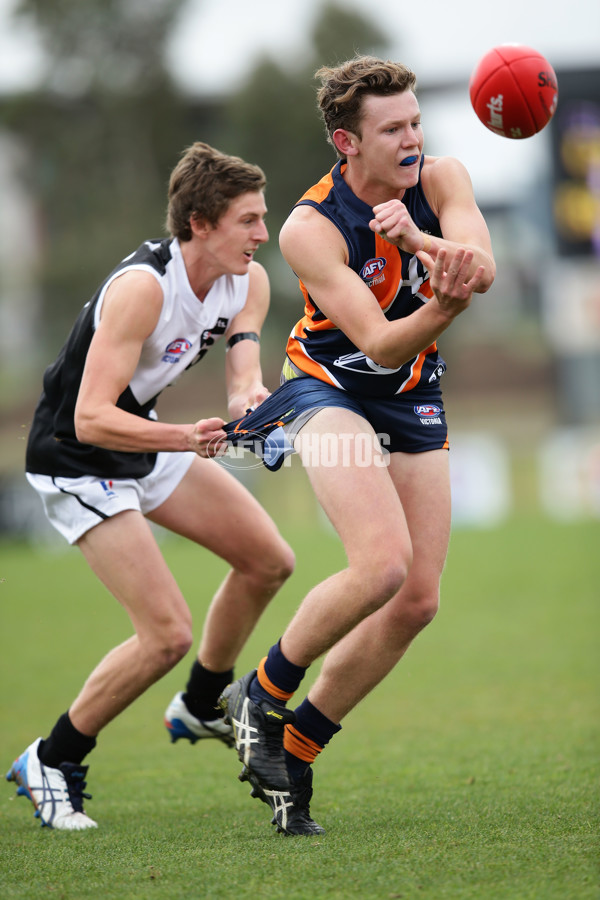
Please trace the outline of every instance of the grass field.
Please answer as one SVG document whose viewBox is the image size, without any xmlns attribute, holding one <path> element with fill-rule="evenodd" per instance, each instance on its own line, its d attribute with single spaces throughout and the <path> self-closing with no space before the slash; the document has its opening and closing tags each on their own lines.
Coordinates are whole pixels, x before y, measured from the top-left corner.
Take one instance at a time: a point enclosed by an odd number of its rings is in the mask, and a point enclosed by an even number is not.
<svg viewBox="0 0 600 900">
<path fill-rule="evenodd" d="M 600 526 L 596 523 L 561 525 L 529 515 L 488 531 L 455 531 L 444 578 L 442 611 L 394 673 L 353 714 L 317 764 L 312 814 L 328 831 L 323 838 L 285 838 L 273 832 L 267 811 L 236 778 L 239 766 L 233 752 L 220 745 L 169 743 L 162 724 L 162 714 L 174 691 L 184 686 L 192 654 L 102 734 L 90 768 L 88 812 L 101 823 L 99 830 L 70 835 L 40 828 L 29 804 L 5 782 L 0 795 L 0 898 L 120 898 L 237 898 L 371 898 L 513 900 L 585 900 L 599 897 L 598 787 L 600 736 L 598 626 L 600 621 Z M 87 570 L 77 551 L 58 553 L 0 544 L 2 731 L 0 760 L 5 767 L 66 708 L 94 661 L 130 632 L 126 616 Z M 278 636 L 300 597 L 313 583 L 343 565 L 341 550 L 330 532 L 308 523 L 283 530 L 297 552 L 297 571 L 263 619 L 240 660 L 239 674 L 251 667 Z M 218 561 L 177 539 L 162 544 L 199 623 L 208 599 L 225 571 Z"/>
</svg>

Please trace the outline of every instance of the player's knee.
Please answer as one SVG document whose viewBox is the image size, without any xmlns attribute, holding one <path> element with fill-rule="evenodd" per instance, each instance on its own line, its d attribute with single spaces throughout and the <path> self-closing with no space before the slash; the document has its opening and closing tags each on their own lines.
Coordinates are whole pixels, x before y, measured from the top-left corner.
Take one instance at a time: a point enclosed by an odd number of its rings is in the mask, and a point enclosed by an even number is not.
<svg viewBox="0 0 600 900">
<path fill-rule="evenodd" d="M 439 607 L 439 597 L 436 593 L 435 595 L 428 595 L 421 597 L 417 604 L 416 613 L 417 623 L 421 629 L 425 627 L 431 623 L 437 614 Z"/>
<path fill-rule="evenodd" d="M 293 573 L 295 566 L 295 556 L 290 546 L 283 539 L 269 552 L 258 554 L 252 558 L 247 574 L 270 589 L 278 589 Z"/>
<path fill-rule="evenodd" d="M 432 622 L 439 608 L 439 594 L 436 592 L 425 592 L 412 596 L 403 606 L 403 612 L 404 620 L 408 620 L 411 624 L 413 633 L 416 634 Z"/>
<path fill-rule="evenodd" d="M 384 562 L 373 559 L 366 572 L 360 574 L 361 581 L 368 586 L 369 601 L 367 613 L 374 612 L 390 600 L 394 595 L 398 593 L 404 584 L 408 575 L 410 562 L 408 557 L 399 554 L 397 558 L 388 559 Z"/>
<path fill-rule="evenodd" d="M 168 643 L 163 647 L 162 656 L 166 671 L 170 671 L 190 650 L 193 642 L 191 636 L 174 634 Z"/>
<path fill-rule="evenodd" d="M 174 622 L 163 626 L 151 641 L 152 647 L 148 649 L 154 656 L 158 670 L 165 673 L 171 670 L 191 649 L 193 642 L 192 629 L 185 623 Z"/>
<path fill-rule="evenodd" d="M 295 555 L 292 549 L 286 542 L 282 540 L 278 549 L 275 563 L 276 569 L 275 577 L 279 584 L 283 584 L 293 573 L 295 568 Z"/>
<path fill-rule="evenodd" d="M 384 557 L 373 555 L 371 563 L 372 567 L 377 569 L 384 591 L 387 595 L 386 600 L 391 598 L 404 586 L 412 564 L 413 556 L 412 546 L 404 544 L 395 548 L 387 548 Z"/>
</svg>

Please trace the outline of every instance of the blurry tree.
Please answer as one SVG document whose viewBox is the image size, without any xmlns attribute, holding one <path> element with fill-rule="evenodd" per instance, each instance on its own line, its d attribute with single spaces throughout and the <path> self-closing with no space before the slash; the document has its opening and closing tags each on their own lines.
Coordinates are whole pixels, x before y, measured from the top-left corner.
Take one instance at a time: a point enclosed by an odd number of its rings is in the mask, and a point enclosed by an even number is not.
<svg viewBox="0 0 600 900">
<path fill-rule="evenodd" d="M 4 107 L 5 121 L 27 146 L 29 165 L 24 175 L 39 206 L 42 255 L 39 277 L 43 300 L 43 333 L 54 346 L 63 336 L 67 326 L 109 268 L 145 238 L 162 235 L 168 174 L 183 147 L 194 139 L 188 103 L 180 96 L 163 64 L 167 30 L 184 0 L 21 0 L 17 13 L 33 20 L 45 50 L 46 77 L 40 89 L 14 98 Z"/>
<path fill-rule="evenodd" d="M 183 148 L 198 138 L 261 165 L 267 173 L 270 241 L 259 257 L 270 270 L 274 291 L 273 315 L 284 314 L 286 327 L 291 316 L 279 298 L 298 297 L 295 280 L 280 256 L 277 239 L 279 229 L 295 200 L 333 165 L 336 154 L 327 142 L 316 105 L 314 72 L 320 65 L 340 62 L 359 52 L 385 53 L 386 35 L 369 21 L 333 2 L 325 3 L 313 28 L 311 56 L 295 71 L 263 58 L 238 92 L 221 102 L 181 95 L 165 66 L 165 46 L 169 29 L 186 0 L 20 0 L 16 14 L 31 20 L 43 44 L 46 72 L 38 89 L 3 102 L 3 122 L 24 143 L 23 175 L 38 207 L 42 252 L 38 276 L 42 302 L 41 334 L 54 352 L 75 314 L 113 264 L 145 238 L 162 235 L 168 175 Z"/>
<path fill-rule="evenodd" d="M 316 66 L 335 65 L 351 58 L 357 54 L 369 54 L 384 55 L 389 44 L 385 32 L 374 23 L 377 21 L 376 6 L 367 19 L 356 11 L 350 11 L 338 3 L 329 0 L 324 6 L 316 22 L 312 36 Z"/>
<path fill-rule="evenodd" d="M 268 178 L 267 201 L 269 212 L 267 221 L 271 237 L 269 244 L 260 251 L 260 258 L 268 267 L 273 285 L 275 300 L 271 316 L 283 318 L 289 326 L 297 309 L 277 300 L 293 299 L 297 308 L 298 296 L 296 282 L 281 258 L 278 247 L 278 233 L 292 206 L 303 193 L 332 167 L 336 159 L 335 150 L 327 143 L 325 131 L 316 102 L 316 93 L 319 83 L 314 77 L 315 70 L 322 65 L 335 65 L 360 53 L 385 54 L 387 43 L 384 33 L 369 20 L 333 2 L 324 5 L 313 29 L 311 55 L 297 70 L 285 69 L 268 58 L 262 59 L 246 80 L 242 88 L 228 99 L 225 109 L 227 129 L 223 137 L 223 148 L 262 166 Z"/>
</svg>

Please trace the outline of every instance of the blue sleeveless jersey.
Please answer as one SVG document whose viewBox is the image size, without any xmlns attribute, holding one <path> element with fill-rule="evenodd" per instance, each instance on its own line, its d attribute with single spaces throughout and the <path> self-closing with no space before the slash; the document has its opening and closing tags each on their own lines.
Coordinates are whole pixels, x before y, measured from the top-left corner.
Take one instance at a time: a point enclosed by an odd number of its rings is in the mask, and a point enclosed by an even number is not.
<svg viewBox="0 0 600 900">
<path fill-rule="evenodd" d="M 369 288 L 388 319 L 395 320 L 408 316 L 433 297 L 428 273 L 417 257 L 401 250 L 370 229 L 368 223 L 373 217 L 372 208 L 353 193 L 342 177 L 346 164 L 341 160 L 321 181 L 306 192 L 296 205 L 309 205 L 328 218 L 338 229 L 346 241 L 349 259 L 348 264 Z M 362 396 L 387 397 L 419 388 L 419 393 L 434 383 L 439 389 L 439 380 L 445 369 L 445 364 L 438 352 L 435 342 L 398 369 L 389 369 L 368 358 L 323 314 L 300 281 L 305 303 L 304 315 L 293 329 L 287 344 L 287 356 L 292 365 L 283 370 L 287 377 L 292 376 L 294 371 L 307 374 L 338 388 Z M 440 226 L 424 195 L 420 177 L 417 185 L 406 190 L 402 199 L 417 227 L 426 233 L 441 237 Z"/>
</svg>

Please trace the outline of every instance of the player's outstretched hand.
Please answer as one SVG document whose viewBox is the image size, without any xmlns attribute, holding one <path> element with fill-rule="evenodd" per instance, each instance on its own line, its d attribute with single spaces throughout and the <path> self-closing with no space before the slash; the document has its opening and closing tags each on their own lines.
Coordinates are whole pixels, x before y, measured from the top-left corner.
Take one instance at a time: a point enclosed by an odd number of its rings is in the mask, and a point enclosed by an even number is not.
<svg viewBox="0 0 600 900">
<path fill-rule="evenodd" d="M 473 251 L 458 248 L 451 253 L 442 247 L 438 252 L 435 262 L 429 254 L 422 250 L 416 253 L 430 273 L 430 283 L 440 308 L 451 317 L 456 316 L 469 306 L 473 294 L 482 283 L 484 278 L 485 270 L 483 266 L 479 266 L 469 279 L 469 272 L 473 259 Z"/>
<path fill-rule="evenodd" d="M 194 451 L 200 456 L 206 458 L 213 457 L 220 454 L 218 453 L 226 448 L 226 434 L 223 428 L 224 420 L 218 417 L 214 417 L 206 419 L 202 419 L 195 423 L 188 437 L 189 449 Z"/>
</svg>

